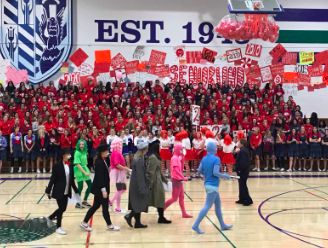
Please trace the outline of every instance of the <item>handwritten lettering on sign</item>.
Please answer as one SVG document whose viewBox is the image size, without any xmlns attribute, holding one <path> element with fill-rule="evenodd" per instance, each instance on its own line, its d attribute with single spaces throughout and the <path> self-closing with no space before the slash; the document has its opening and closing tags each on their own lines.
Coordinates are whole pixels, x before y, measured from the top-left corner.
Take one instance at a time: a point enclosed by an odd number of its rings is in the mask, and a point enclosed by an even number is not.
<svg viewBox="0 0 328 248">
<path fill-rule="evenodd" d="M 227 62 L 230 63 L 235 61 L 243 59 L 242 58 L 242 53 L 240 48 L 236 49 L 228 50 L 226 52 L 227 59 Z"/>
<path fill-rule="evenodd" d="M 269 53 L 272 57 L 273 59 L 277 61 L 286 55 L 287 51 L 283 46 L 279 43 L 276 47 L 272 49 Z"/>
<path fill-rule="evenodd" d="M 112 68 L 115 69 L 123 67 L 127 62 L 127 60 L 119 53 L 114 57 L 112 58 L 111 65 Z"/>
<path fill-rule="evenodd" d="M 295 72 L 301 73 L 308 74 L 308 65 L 296 65 L 294 69 L 294 73 Z"/>
<path fill-rule="evenodd" d="M 272 80 L 272 75 L 271 71 L 270 66 L 268 66 L 266 67 L 260 68 L 261 74 L 262 82 L 267 82 Z"/>
<path fill-rule="evenodd" d="M 285 56 L 283 57 L 282 62 L 283 64 L 288 65 L 296 65 L 297 63 L 297 53 L 295 53 L 287 52 Z"/>
<path fill-rule="evenodd" d="M 300 52 L 299 55 L 300 60 L 300 64 L 312 64 L 314 61 L 314 52 Z"/>
<path fill-rule="evenodd" d="M 319 66 L 308 66 L 308 73 L 310 76 L 311 77 L 319 77 L 321 76 L 323 72 L 322 67 L 322 65 L 317 65 Z"/>
<path fill-rule="evenodd" d="M 245 55 L 257 57 L 259 58 L 261 55 L 262 49 L 262 45 L 255 44 L 251 43 L 248 43 L 246 48 Z"/>
<path fill-rule="evenodd" d="M 192 64 L 196 63 L 199 64 L 201 59 L 202 55 L 201 51 L 187 51 L 186 54 L 186 63 L 188 64 Z"/>
<path fill-rule="evenodd" d="M 211 63 L 214 63 L 215 59 L 215 57 L 216 57 L 218 53 L 217 52 L 210 49 L 204 47 L 201 56 L 202 54 L 201 58 Z"/>
<path fill-rule="evenodd" d="M 150 65 L 164 64 L 165 63 L 166 53 L 159 51 L 155 50 L 151 50 L 151 52 L 149 60 Z"/>
</svg>

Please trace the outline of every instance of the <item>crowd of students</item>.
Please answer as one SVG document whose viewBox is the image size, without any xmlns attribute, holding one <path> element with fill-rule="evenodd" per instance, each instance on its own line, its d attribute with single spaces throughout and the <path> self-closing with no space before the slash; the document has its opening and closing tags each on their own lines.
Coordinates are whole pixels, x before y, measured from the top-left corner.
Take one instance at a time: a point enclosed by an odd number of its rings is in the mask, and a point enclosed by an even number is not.
<svg viewBox="0 0 328 248">
<path fill-rule="evenodd" d="M 18 172 L 22 172 L 22 161 L 26 163 L 25 172 L 34 171 L 36 162 L 36 172 L 41 173 L 40 165 L 42 161 L 43 172 L 51 171 L 53 165 L 57 160 L 59 148 L 70 148 L 73 156 L 79 139 L 85 140 L 87 148 L 87 164 L 92 173 L 96 154 L 96 149 L 103 141 L 109 145 L 117 136 L 123 140 L 123 157 L 128 168 L 139 143 L 146 141 L 150 143 L 156 140 L 160 140 L 162 163 L 162 170 L 168 174 L 173 145 L 181 143 L 185 150 L 185 166 L 186 176 L 190 179 L 192 171 L 197 178 L 196 170 L 200 161 L 206 154 L 206 145 L 210 139 L 217 143 L 217 156 L 221 157 L 222 169 L 232 173 L 234 161 L 231 154 L 239 137 L 233 135 L 236 130 L 245 130 L 248 140 L 248 147 L 252 152 L 255 162 L 254 170 L 260 171 L 260 159 L 267 160 L 264 170 L 268 170 L 271 158 L 273 170 L 285 170 L 284 159 L 289 158 L 288 171 L 296 170 L 298 160 L 298 170 L 313 171 L 313 163 L 317 160 L 317 168 L 320 172 L 320 159 L 324 159 L 324 172 L 327 168 L 328 148 L 328 130 L 324 121 L 319 121 L 316 112 L 309 117 L 303 116 L 300 106 L 296 104 L 291 96 L 284 102 L 284 91 L 280 85 L 267 84 L 262 90 L 256 85 L 251 89 L 246 82 L 243 87 L 231 88 L 228 83 L 203 86 L 201 82 L 197 86 L 185 84 L 181 87 L 179 83 L 162 85 L 157 79 L 153 85 L 147 81 L 144 86 L 138 83 L 123 88 L 118 82 L 113 84 L 100 82 L 95 86 L 91 80 L 86 87 L 69 82 L 66 86 L 59 84 L 57 89 L 52 80 L 46 88 L 41 82 L 37 87 L 23 82 L 16 88 L 11 81 L 5 89 L 0 83 L 0 173 L 3 160 L 11 160 L 11 173 L 14 172 L 15 161 L 18 160 Z M 221 131 L 215 136 L 205 128 L 196 127 L 191 124 L 191 105 L 200 105 L 201 125 L 219 125 Z"/>
</svg>

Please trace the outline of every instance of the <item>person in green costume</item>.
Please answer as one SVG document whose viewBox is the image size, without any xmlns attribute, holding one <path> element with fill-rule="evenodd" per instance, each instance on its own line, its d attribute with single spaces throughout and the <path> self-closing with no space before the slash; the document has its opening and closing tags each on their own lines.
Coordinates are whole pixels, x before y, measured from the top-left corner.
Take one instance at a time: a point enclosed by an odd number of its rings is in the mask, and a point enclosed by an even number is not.
<svg viewBox="0 0 328 248">
<path fill-rule="evenodd" d="M 85 140 L 81 139 L 77 141 L 76 149 L 74 155 L 74 173 L 78 187 L 79 194 L 81 197 L 81 193 L 83 189 L 83 184 L 84 180 L 86 182 L 88 187 L 86 191 L 85 196 L 82 202 L 82 205 L 78 202 L 75 207 L 81 209 L 87 207 L 91 207 L 91 206 L 87 201 L 87 199 L 90 193 L 92 181 L 91 183 L 90 172 L 90 171 L 87 166 L 88 163 L 87 158 L 87 144 Z"/>
</svg>

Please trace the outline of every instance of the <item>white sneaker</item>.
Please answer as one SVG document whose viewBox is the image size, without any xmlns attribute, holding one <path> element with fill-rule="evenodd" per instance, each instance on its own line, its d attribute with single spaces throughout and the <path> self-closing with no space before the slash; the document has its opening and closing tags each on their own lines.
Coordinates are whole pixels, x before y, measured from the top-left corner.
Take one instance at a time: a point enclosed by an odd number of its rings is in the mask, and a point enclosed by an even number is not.
<svg viewBox="0 0 328 248">
<path fill-rule="evenodd" d="M 294 169 L 293 167 L 292 171 L 296 171 L 295 167 Z"/>
<path fill-rule="evenodd" d="M 10 172 L 11 173 L 15 172 L 14 171 L 14 168 L 12 166 Z"/>
<path fill-rule="evenodd" d="M 318 172 L 321 172 L 322 171 L 319 167 L 318 170 Z"/>
<path fill-rule="evenodd" d="M 92 231 L 92 228 L 88 225 L 90 224 L 85 224 L 82 222 L 81 221 L 80 226 L 81 228 L 87 231 Z"/>
<path fill-rule="evenodd" d="M 41 173 L 39 169 L 37 169 L 37 174 L 40 174 Z"/>
<path fill-rule="evenodd" d="M 322 172 L 326 172 L 326 169 L 323 169 Z"/>
<path fill-rule="evenodd" d="M 271 169 L 274 171 L 278 170 L 274 167 Z"/>
<path fill-rule="evenodd" d="M 225 165 L 224 170 L 224 172 L 227 172 L 227 169 Z"/>
<path fill-rule="evenodd" d="M 23 172 L 22 171 L 22 168 L 20 166 L 18 172 L 19 173 Z"/>
<path fill-rule="evenodd" d="M 313 171 L 312 170 L 311 167 L 308 171 L 309 172 Z"/>
<path fill-rule="evenodd" d="M 44 173 L 46 173 L 46 169 L 44 167 L 43 172 Z"/>
<path fill-rule="evenodd" d="M 113 212 L 114 210 L 113 205 L 109 204 L 109 211 Z"/>
<path fill-rule="evenodd" d="M 53 223 L 50 219 L 49 216 L 45 216 L 46 221 L 47 223 L 47 225 L 50 229 L 53 225 Z"/>
<path fill-rule="evenodd" d="M 284 167 L 283 169 L 282 167 L 280 171 L 285 171 Z"/>
<path fill-rule="evenodd" d="M 28 171 L 27 169 L 25 173 L 28 173 Z"/>
<path fill-rule="evenodd" d="M 118 226 L 116 226 L 112 224 L 112 225 L 107 226 L 107 230 L 110 231 L 119 231 L 120 229 L 120 227 Z"/>
<path fill-rule="evenodd" d="M 165 171 L 165 174 L 168 174 L 169 172 L 169 170 L 167 168 Z"/>
<path fill-rule="evenodd" d="M 60 226 L 57 230 L 56 228 L 56 233 L 62 235 L 66 235 L 66 233 Z"/>
<path fill-rule="evenodd" d="M 51 173 L 52 173 L 52 169 L 48 172 Z"/>
<path fill-rule="evenodd" d="M 292 172 L 294 170 L 291 169 L 289 169 L 285 171 L 289 172 Z"/>
<path fill-rule="evenodd" d="M 118 214 L 125 214 L 123 215 L 127 214 L 127 211 L 123 210 L 124 209 L 116 210 L 115 208 L 115 213 Z"/>
<path fill-rule="evenodd" d="M 307 171 L 307 170 L 304 166 L 303 171 Z"/>
<path fill-rule="evenodd" d="M 299 171 L 303 170 L 302 169 L 301 166 L 298 170 Z"/>
<path fill-rule="evenodd" d="M 251 170 L 253 171 L 257 171 L 257 168 L 255 167 Z"/>
<path fill-rule="evenodd" d="M 259 167 L 257 170 L 257 172 L 260 172 L 261 171 Z"/>
<path fill-rule="evenodd" d="M 264 171 L 267 171 L 268 169 L 268 167 L 266 167 L 265 166 Z"/>
</svg>

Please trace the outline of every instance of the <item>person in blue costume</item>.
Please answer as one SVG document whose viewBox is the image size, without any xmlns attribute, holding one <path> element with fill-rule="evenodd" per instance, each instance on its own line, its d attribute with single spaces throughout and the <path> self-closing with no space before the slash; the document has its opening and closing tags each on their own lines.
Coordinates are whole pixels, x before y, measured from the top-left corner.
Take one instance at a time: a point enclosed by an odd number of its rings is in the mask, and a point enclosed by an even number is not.
<svg viewBox="0 0 328 248">
<path fill-rule="evenodd" d="M 211 208 L 214 203 L 215 207 L 215 213 L 219 221 L 221 226 L 221 230 L 226 230 L 232 228 L 232 225 L 226 225 L 223 220 L 221 208 L 221 204 L 220 197 L 218 190 L 219 185 L 220 181 L 220 178 L 231 179 L 230 175 L 227 175 L 220 173 L 220 159 L 214 155 L 217 153 L 215 142 L 209 142 L 207 145 L 207 156 L 203 158 L 198 169 L 199 173 L 205 176 L 205 182 L 204 184 L 207 195 L 206 198 L 205 206 L 202 208 L 196 221 L 192 227 L 193 230 L 200 234 L 205 233 L 199 229 L 199 225 L 208 212 Z"/>
</svg>

